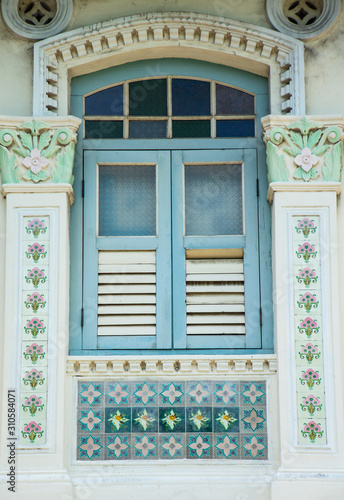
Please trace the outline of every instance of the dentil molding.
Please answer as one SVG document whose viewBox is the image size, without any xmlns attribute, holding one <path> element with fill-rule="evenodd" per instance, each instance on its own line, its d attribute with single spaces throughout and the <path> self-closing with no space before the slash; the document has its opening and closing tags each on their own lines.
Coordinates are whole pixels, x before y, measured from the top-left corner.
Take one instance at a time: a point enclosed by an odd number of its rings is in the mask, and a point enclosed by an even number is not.
<svg viewBox="0 0 344 500">
<path fill-rule="evenodd" d="M 270 78 L 271 98 L 271 112 L 303 114 L 305 106 L 304 75 L 303 44 L 295 39 L 268 29 L 209 15 L 190 13 L 173 13 L 166 12 L 136 15 L 84 27 L 36 43 L 34 47 L 34 81 L 33 114 L 42 115 L 63 115 L 69 112 L 68 91 L 71 77 L 88 73 L 136 60 L 160 57 L 178 57 L 193 58 L 232 66 L 259 74 Z"/>
</svg>

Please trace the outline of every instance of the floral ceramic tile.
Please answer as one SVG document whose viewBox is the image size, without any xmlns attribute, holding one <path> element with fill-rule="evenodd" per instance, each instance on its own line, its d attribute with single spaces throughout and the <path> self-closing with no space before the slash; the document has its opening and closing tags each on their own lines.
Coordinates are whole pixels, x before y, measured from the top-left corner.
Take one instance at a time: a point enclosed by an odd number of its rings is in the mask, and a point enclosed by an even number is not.
<svg viewBox="0 0 344 500">
<path fill-rule="evenodd" d="M 304 341 L 306 343 L 309 341 L 316 342 L 321 341 L 322 337 L 322 321 L 321 317 L 317 314 L 309 314 L 308 315 L 306 311 L 303 315 L 299 315 L 295 317 L 295 339 Z"/>
<path fill-rule="evenodd" d="M 41 367 L 41 366 L 36 367 L 24 366 L 21 371 L 21 393 L 31 393 L 29 394 L 38 393 L 45 393 L 47 389 L 48 383 L 48 377 L 47 373 L 48 371 L 46 366 Z"/>
<path fill-rule="evenodd" d="M 264 440 L 264 447 L 258 442 L 257 446 L 259 459 L 267 459 L 267 441 L 266 386 L 264 381 L 205 381 L 201 380 L 191 381 L 113 380 L 95 381 L 79 381 L 78 386 L 77 433 L 78 445 L 77 458 L 81 460 L 167 460 L 190 459 L 257 459 L 248 452 L 242 448 L 242 435 L 251 436 L 255 435 Z"/>
<path fill-rule="evenodd" d="M 323 445 L 327 443 L 326 428 L 326 419 L 315 416 L 314 418 L 299 418 L 298 423 L 299 435 L 299 442 L 300 444 L 312 446 L 317 445 Z"/>
<path fill-rule="evenodd" d="M 48 291 L 44 290 L 41 292 L 34 290 L 26 290 L 22 292 L 22 310 L 25 320 L 29 317 L 34 317 L 38 315 L 43 317 L 48 315 Z"/>
<path fill-rule="evenodd" d="M 23 260 L 23 265 L 25 268 L 30 266 L 37 267 L 43 266 L 49 264 L 49 241 L 35 241 L 31 239 L 31 240 L 24 241 Z"/>
<path fill-rule="evenodd" d="M 323 367 L 323 343 L 320 341 L 314 341 L 308 340 L 306 341 L 295 341 L 296 361 L 296 365 L 304 367 L 306 366 L 311 367 Z"/>
<path fill-rule="evenodd" d="M 37 366 L 47 366 L 48 362 L 47 341 L 25 341 L 20 345 L 22 345 L 21 349 L 22 355 L 22 366 L 28 366 L 32 367 Z"/>
<path fill-rule="evenodd" d="M 19 418 L 19 429 L 18 440 L 19 444 L 26 446 L 30 445 L 39 446 L 45 444 L 46 440 L 46 414 L 38 417 L 34 418 L 35 417 Z"/>
<path fill-rule="evenodd" d="M 22 285 L 23 290 L 30 290 L 31 292 L 37 290 L 47 290 L 49 287 L 49 266 L 47 262 L 45 265 L 39 265 L 41 266 L 36 265 L 26 266 L 23 269 L 23 287 Z"/>
<path fill-rule="evenodd" d="M 23 240 L 32 240 L 36 241 L 49 240 L 49 216 L 45 217 L 24 217 L 23 220 L 24 229 L 23 234 Z"/>
<path fill-rule="evenodd" d="M 299 413 L 299 418 L 310 419 L 325 418 L 325 393 L 320 391 L 315 394 L 312 392 L 308 393 L 304 390 L 297 391 L 297 402 Z"/>
<path fill-rule="evenodd" d="M 243 434 L 241 437 L 242 458 L 245 459 L 263 460 L 267 458 L 267 435 L 249 434 Z"/>
</svg>

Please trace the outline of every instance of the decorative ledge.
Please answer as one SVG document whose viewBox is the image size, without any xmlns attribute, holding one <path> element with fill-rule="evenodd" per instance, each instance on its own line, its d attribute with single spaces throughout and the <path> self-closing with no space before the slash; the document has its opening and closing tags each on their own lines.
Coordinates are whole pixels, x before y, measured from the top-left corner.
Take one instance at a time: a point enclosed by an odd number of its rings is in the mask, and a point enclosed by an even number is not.
<svg viewBox="0 0 344 500">
<path fill-rule="evenodd" d="M 0 169 L 2 185 L 15 184 L 35 185 L 39 183 L 72 184 L 74 179 L 72 172 L 74 160 L 75 145 L 77 138 L 77 131 L 81 121 L 77 118 L 71 116 L 54 118 L 13 117 L 0 116 Z"/>
<path fill-rule="evenodd" d="M 269 184 L 267 199 L 270 204 L 272 203 L 274 197 L 274 193 L 279 192 L 293 192 L 297 193 L 314 192 L 335 192 L 338 196 L 341 192 L 341 182 L 316 182 L 311 184 L 282 182 L 273 182 Z"/>
<path fill-rule="evenodd" d="M 60 184 L 45 183 L 43 189 L 41 185 L 30 184 L 4 184 L 1 188 L 1 193 L 4 198 L 11 193 L 31 193 L 35 194 L 42 193 L 63 193 L 67 194 L 70 206 L 74 203 L 74 194 L 72 186 L 70 184 L 58 183 Z"/>
<path fill-rule="evenodd" d="M 303 44 L 295 39 L 268 29 L 215 16 L 188 12 L 156 12 L 125 17 L 80 28 L 37 43 L 34 50 L 34 84 L 33 107 L 35 114 L 49 115 L 66 114 L 69 107 L 68 90 L 71 76 L 82 75 L 115 65 L 122 64 L 134 60 L 162 57 L 183 57 L 200 59 L 232 66 L 269 77 L 271 88 L 276 89 L 272 94 L 271 111 L 277 113 L 290 113 L 301 114 L 305 112 Z"/>
<path fill-rule="evenodd" d="M 310 116 L 306 117 L 292 116 L 276 116 L 268 115 L 262 119 L 262 123 L 267 153 L 268 179 L 269 183 L 281 182 L 298 183 L 305 186 L 305 183 L 339 183 L 341 179 L 341 170 L 342 166 L 344 117 L 340 115 L 336 116 Z"/>
<path fill-rule="evenodd" d="M 273 374 L 277 372 L 277 359 L 276 355 L 267 355 L 257 356 L 253 355 L 251 356 L 239 356 L 227 358 L 221 357 L 192 357 L 184 356 L 176 357 L 172 356 L 156 357 L 145 357 L 137 356 L 128 357 L 122 356 L 87 357 L 77 356 L 69 356 L 67 359 L 67 374 L 74 376 L 92 376 L 96 375 L 111 376 L 116 375 L 131 376 L 144 375 L 165 376 L 166 374 L 180 376 L 198 376 L 204 374 L 211 376 L 225 375 L 227 374 L 250 375 L 254 374 L 261 375 Z"/>
</svg>

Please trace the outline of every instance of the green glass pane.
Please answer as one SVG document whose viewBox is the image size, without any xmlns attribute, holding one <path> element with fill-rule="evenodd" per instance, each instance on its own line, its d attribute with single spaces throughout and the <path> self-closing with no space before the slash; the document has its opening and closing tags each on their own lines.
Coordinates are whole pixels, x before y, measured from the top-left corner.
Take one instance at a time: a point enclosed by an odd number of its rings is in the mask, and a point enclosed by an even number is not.
<svg viewBox="0 0 344 500">
<path fill-rule="evenodd" d="M 92 139 L 100 139 L 119 138 L 123 137 L 123 121 L 110 121 L 92 120 L 90 121 L 85 121 L 85 138 Z"/>
<path fill-rule="evenodd" d="M 172 133 L 173 137 L 178 138 L 195 138 L 210 137 L 210 120 L 176 120 L 172 122 Z"/>
<path fill-rule="evenodd" d="M 151 79 L 138 81 L 129 83 L 129 115 L 134 116 L 167 116 L 167 80 L 166 79 Z"/>
</svg>

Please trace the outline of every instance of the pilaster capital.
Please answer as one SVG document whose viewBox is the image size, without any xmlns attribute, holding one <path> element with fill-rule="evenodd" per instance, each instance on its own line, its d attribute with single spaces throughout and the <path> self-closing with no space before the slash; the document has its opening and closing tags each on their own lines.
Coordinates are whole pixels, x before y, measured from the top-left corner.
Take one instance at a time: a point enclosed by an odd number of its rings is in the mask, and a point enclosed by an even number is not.
<svg viewBox="0 0 344 500">
<path fill-rule="evenodd" d="M 2 185 L 13 184 L 39 187 L 44 192 L 46 186 L 53 184 L 65 184 L 72 185 L 74 180 L 73 169 L 75 146 L 78 128 L 81 122 L 78 118 L 72 116 L 62 117 L 14 117 L 0 116 L 0 170 Z"/>
<path fill-rule="evenodd" d="M 299 190 L 308 190 L 308 184 L 321 184 L 326 189 L 326 183 L 339 183 L 341 179 L 341 171 L 343 159 L 344 116 L 288 116 L 268 115 L 262 119 L 263 136 L 266 147 L 266 153 L 268 172 L 268 180 L 270 185 L 275 182 L 305 186 Z"/>
</svg>

